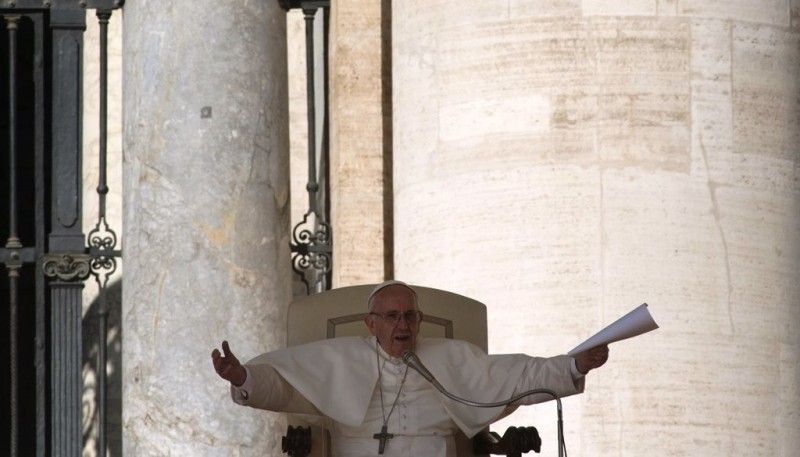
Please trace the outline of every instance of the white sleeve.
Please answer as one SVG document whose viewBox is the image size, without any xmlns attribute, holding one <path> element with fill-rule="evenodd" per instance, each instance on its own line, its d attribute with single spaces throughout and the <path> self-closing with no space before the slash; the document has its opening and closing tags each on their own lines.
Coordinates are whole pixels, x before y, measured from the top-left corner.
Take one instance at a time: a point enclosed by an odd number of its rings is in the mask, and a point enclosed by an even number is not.
<svg viewBox="0 0 800 457">
<path fill-rule="evenodd" d="M 278 412 L 302 414 L 320 415 L 318 409 L 314 406 L 282 377 L 277 372 L 273 367 L 267 364 L 257 364 L 253 365 L 244 365 L 247 375 L 244 383 L 239 387 L 231 385 L 231 395 L 234 402 L 241 405 Z"/>
<path fill-rule="evenodd" d="M 557 356 L 549 358 L 530 357 L 527 362 L 524 370 L 517 383 L 515 394 L 519 394 L 536 389 L 547 389 L 552 391 L 561 398 L 583 392 L 584 386 L 584 376 L 578 373 L 579 377 L 574 376 L 578 372 L 573 358 L 566 356 Z M 512 405 L 525 405 L 547 401 L 555 399 L 550 395 L 543 393 L 529 395 L 512 403 Z"/>
<path fill-rule="evenodd" d="M 244 383 L 240 386 L 231 385 L 231 393 L 233 401 L 238 404 L 242 405 L 246 405 L 250 395 L 249 393 L 253 390 L 254 386 L 253 376 L 251 372 L 247 366 L 244 366 L 246 374 L 246 378 Z"/>
<path fill-rule="evenodd" d="M 570 369 L 572 376 L 573 380 L 577 381 L 585 376 L 585 374 L 579 372 L 577 368 L 576 361 L 574 358 L 571 358 Z"/>
</svg>

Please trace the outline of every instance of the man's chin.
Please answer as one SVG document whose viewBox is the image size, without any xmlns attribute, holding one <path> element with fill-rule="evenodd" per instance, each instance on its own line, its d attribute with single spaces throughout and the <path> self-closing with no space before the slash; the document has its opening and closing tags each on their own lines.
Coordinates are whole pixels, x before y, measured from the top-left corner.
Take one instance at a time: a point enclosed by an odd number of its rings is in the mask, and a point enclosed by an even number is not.
<svg viewBox="0 0 800 457">
<path fill-rule="evenodd" d="M 409 340 L 408 342 L 404 341 L 396 341 L 392 348 L 392 352 L 393 352 L 392 356 L 397 357 L 402 357 L 403 353 L 408 350 L 413 350 L 413 345 Z"/>
</svg>

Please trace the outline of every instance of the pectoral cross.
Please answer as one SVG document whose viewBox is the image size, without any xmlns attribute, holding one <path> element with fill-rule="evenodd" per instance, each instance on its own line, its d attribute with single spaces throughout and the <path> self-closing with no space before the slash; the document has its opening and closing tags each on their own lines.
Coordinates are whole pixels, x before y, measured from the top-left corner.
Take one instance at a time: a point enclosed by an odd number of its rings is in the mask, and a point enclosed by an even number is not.
<svg viewBox="0 0 800 457">
<path fill-rule="evenodd" d="M 387 440 L 393 438 L 394 435 L 387 432 L 387 425 L 384 424 L 381 429 L 381 432 L 373 435 L 373 439 L 379 440 L 379 450 L 378 454 L 381 455 L 384 453 L 385 446 Z"/>
</svg>

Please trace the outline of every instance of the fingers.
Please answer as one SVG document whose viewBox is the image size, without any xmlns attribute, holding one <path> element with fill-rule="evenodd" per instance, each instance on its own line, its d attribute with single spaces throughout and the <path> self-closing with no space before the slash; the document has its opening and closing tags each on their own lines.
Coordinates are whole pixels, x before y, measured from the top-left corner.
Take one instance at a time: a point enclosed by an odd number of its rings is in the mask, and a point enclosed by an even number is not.
<svg viewBox="0 0 800 457">
<path fill-rule="evenodd" d="M 609 350 L 607 345 L 603 345 L 592 348 L 580 355 L 576 357 L 576 361 L 579 372 L 584 374 L 593 369 L 598 368 L 605 364 L 608 359 Z"/>
<path fill-rule="evenodd" d="M 609 353 L 609 349 L 607 345 L 602 345 L 604 346 L 598 346 L 593 348 L 588 351 L 589 355 L 594 358 L 607 357 Z"/>
<path fill-rule="evenodd" d="M 212 359 L 212 363 L 216 372 L 221 375 L 225 365 L 225 360 L 221 357 L 220 352 L 216 349 L 214 349 L 211 354 Z"/>
<path fill-rule="evenodd" d="M 222 354 L 218 349 L 214 349 L 211 354 L 212 359 L 212 363 L 216 372 L 221 378 L 226 380 L 237 386 L 242 385 L 246 379 L 246 370 L 231 351 L 227 341 L 222 341 Z"/>
<path fill-rule="evenodd" d="M 608 359 L 609 353 L 609 349 L 607 345 L 605 345 L 592 348 L 589 352 L 589 357 L 593 366 L 596 368 L 602 366 Z"/>
<path fill-rule="evenodd" d="M 214 349 L 211 354 L 212 359 L 212 363 L 217 374 L 224 379 L 231 381 L 241 379 L 241 364 L 231 351 L 227 341 L 222 341 L 222 354 L 218 349 Z"/>
<path fill-rule="evenodd" d="M 227 342 L 223 342 L 223 350 L 226 354 L 226 357 L 222 357 L 222 356 L 219 350 L 215 348 L 211 353 L 212 363 L 216 372 L 222 377 L 225 369 L 229 364 L 229 360 L 226 360 L 229 353 L 229 350 L 226 351 L 227 347 Z"/>
<path fill-rule="evenodd" d="M 238 358 L 234 355 L 230 349 L 227 341 L 223 341 L 222 346 L 226 361 L 231 365 L 235 366 L 240 365 Z"/>
<path fill-rule="evenodd" d="M 588 352 L 595 354 L 608 353 L 609 349 L 608 345 L 600 345 L 602 346 L 597 346 L 590 349 Z"/>
</svg>

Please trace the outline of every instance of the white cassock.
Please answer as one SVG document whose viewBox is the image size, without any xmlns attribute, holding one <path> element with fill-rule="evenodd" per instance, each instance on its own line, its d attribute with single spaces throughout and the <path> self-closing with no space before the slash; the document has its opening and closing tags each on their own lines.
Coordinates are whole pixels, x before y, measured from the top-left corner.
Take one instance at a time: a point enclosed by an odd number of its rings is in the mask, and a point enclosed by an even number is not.
<svg viewBox="0 0 800 457">
<path fill-rule="evenodd" d="M 373 336 L 335 338 L 279 350 L 261 355 L 245 364 L 249 376 L 241 387 L 232 387 L 233 400 L 239 404 L 273 411 L 320 416 L 331 433 L 334 455 L 351 457 L 378 456 L 379 441 L 372 436 L 380 432 L 386 418 L 387 431 L 394 436 L 386 442 L 384 455 L 388 457 L 403 456 L 456 457 L 454 436 L 458 429 L 470 438 L 498 419 L 512 412 L 517 406 L 551 400 L 548 394 L 529 395 L 507 407 L 481 408 L 464 405 L 443 395 L 418 373 L 399 359 L 388 356 L 376 343 Z M 541 358 L 518 354 L 488 355 L 475 345 L 459 340 L 432 338 L 419 338 L 414 352 L 444 388 L 457 397 L 481 403 L 504 401 L 523 391 L 542 388 L 552 390 L 562 397 L 583 392 L 584 378 L 575 379 L 569 356 Z M 378 365 L 381 369 L 379 387 Z"/>
</svg>

